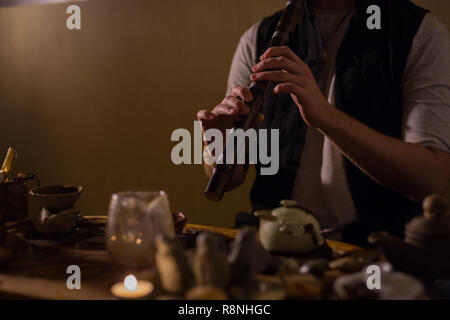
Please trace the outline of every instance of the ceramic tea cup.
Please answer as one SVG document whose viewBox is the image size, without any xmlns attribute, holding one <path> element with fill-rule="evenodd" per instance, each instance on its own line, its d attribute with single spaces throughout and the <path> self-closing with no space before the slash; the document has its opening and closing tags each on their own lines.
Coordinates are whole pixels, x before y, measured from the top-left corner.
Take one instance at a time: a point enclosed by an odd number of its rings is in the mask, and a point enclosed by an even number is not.
<svg viewBox="0 0 450 320">
<path fill-rule="evenodd" d="M 52 212 L 57 212 L 68 209 L 72 208 L 81 195 L 83 191 L 83 187 L 79 186 L 55 185 L 51 185 L 47 186 L 43 186 L 35 188 L 30 191 L 30 195 L 34 198 L 38 200 L 41 205 L 48 210 Z"/>
</svg>

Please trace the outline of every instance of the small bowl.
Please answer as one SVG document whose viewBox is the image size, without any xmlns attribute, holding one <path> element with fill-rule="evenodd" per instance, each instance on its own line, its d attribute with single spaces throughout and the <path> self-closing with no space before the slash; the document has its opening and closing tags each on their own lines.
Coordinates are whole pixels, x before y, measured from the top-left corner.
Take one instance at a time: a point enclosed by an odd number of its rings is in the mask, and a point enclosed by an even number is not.
<svg viewBox="0 0 450 320">
<path fill-rule="evenodd" d="M 83 187 L 79 186 L 55 185 L 48 186 L 44 186 L 35 188 L 30 191 L 30 195 L 34 198 L 38 200 L 41 205 L 50 211 L 57 212 L 68 209 L 73 207 L 83 191 Z"/>
</svg>

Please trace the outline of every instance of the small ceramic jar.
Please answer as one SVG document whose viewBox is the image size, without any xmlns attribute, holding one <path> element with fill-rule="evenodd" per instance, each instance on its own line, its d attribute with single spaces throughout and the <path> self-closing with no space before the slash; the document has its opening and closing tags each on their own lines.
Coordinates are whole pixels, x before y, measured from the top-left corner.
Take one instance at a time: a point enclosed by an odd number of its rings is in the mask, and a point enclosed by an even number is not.
<svg viewBox="0 0 450 320">
<path fill-rule="evenodd" d="M 317 249 L 319 245 L 323 242 L 323 237 L 320 230 L 320 225 L 313 215 L 298 207 L 296 201 L 284 200 L 281 203 L 282 207 L 269 211 L 259 211 L 255 213 L 261 219 L 259 231 L 260 241 L 265 249 L 272 252 L 295 253 L 304 254 L 309 253 Z"/>
</svg>

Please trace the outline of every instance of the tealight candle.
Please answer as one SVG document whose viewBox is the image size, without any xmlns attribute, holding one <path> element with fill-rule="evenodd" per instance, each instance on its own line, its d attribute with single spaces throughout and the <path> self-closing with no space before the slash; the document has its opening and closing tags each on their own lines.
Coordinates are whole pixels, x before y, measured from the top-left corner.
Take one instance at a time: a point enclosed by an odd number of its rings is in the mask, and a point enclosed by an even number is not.
<svg viewBox="0 0 450 320">
<path fill-rule="evenodd" d="M 140 280 L 138 281 L 134 275 L 129 275 L 125 277 L 124 282 L 117 283 L 112 286 L 111 291 L 115 296 L 119 298 L 130 299 L 136 299 L 143 298 L 149 295 L 153 291 L 154 287 L 152 283 L 148 281 Z"/>
</svg>

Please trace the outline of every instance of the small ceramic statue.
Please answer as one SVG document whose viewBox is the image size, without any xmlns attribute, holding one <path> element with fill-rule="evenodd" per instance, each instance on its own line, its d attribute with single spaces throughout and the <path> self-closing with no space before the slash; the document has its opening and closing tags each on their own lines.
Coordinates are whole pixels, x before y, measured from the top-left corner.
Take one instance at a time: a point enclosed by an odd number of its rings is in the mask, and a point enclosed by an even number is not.
<svg viewBox="0 0 450 320">
<path fill-rule="evenodd" d="M 423 202 L 423 215 L 418 216 L 406 224 L 405 229 L 405 238 L 401 239 L 385 232 L 379 232 L 371 234 L 368 239 L 369 243 L 379 246 L 389 261 L 393 263 L 394 267 L 399 270 L 404 271 L 424 279 L 431 280 L 450 277 L 450 210 L 448 200 L 441 195 L 434 194 L 427 197 Z"/>
<path fill-rule="evenodd" d="M 230 265 L 231 279 L 231 283 L 237 283 L 248 280 L 253 275 L 263 267 L 268 259 L 268 254 L 257 240 L 256 237 L 256 229 L 249 227 L 247 227 L 240 230 L 236 238 L 233 243 L 231 252 L 228 257 L 228 261 Z"/>
<path fill-rule="evenodd" d="M 163 289 L 169 293 L 182 293 L 191 287 L 192 274 L 183 251 L 176 239 L 163 235 L 158 235 L 156 238 L 156 264 L 160 277 Z"/>
<path fill-rule="evenodd" d="M 221 238 L 214 234 L 207 232 L 203 232 L 197 236 L 196 243 L 196 250 L 193 261 L 193 269 L 196 281 L 198 286 L 203 286 L 208 285 L 220 288 L 226 288 L 229 282 L 229 267 L 227 263 L 227 249 Z"/>
</svg>

